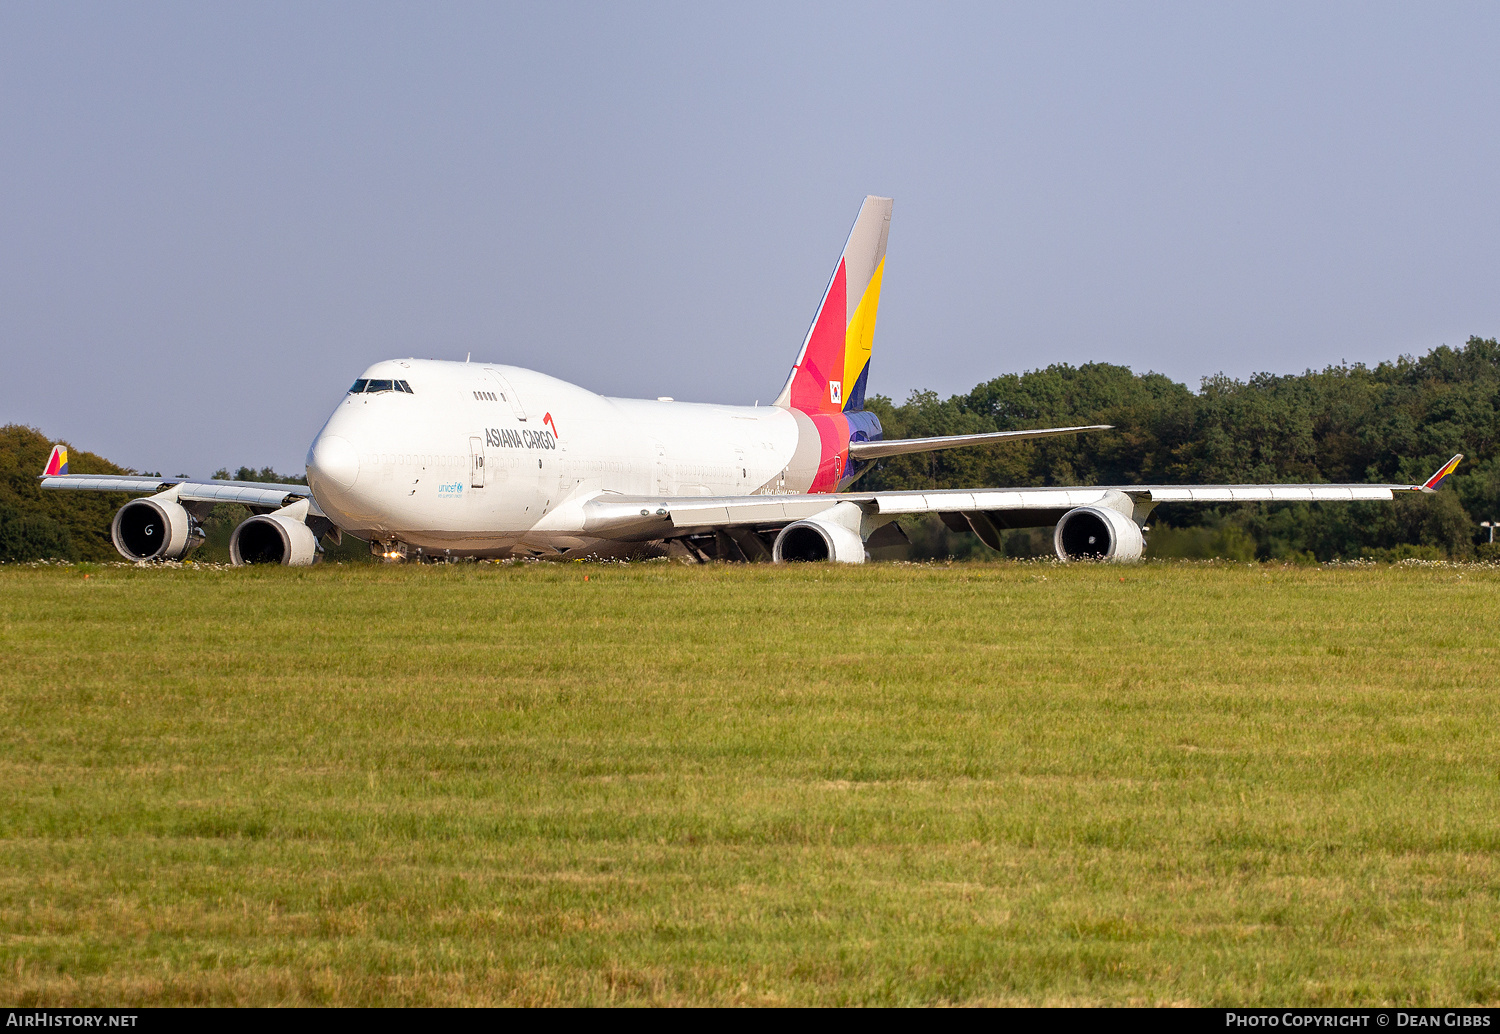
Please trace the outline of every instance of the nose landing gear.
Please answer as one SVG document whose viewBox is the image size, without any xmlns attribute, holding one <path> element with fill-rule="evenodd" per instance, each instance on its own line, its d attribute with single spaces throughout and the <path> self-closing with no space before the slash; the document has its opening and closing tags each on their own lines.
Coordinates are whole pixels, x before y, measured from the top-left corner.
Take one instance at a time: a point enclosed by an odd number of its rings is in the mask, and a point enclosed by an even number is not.
<svg viewBox="0 0 1500 1034">
<path fill-rule="evenodd" d="M 385 561 L 394 563 L 404 561 L 408 555 L 408 548 L 406 544 L 394 539 L 385 541 L 377 540 L 371 540 L 370 545 L 371 553 Z"/>
</svg>

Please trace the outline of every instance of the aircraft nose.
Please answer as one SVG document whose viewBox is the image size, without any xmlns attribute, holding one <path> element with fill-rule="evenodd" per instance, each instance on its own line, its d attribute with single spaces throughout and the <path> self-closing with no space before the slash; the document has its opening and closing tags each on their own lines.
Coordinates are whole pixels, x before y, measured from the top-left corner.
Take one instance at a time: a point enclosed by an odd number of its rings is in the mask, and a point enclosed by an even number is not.
<svg viewBox="0 0 1500 1034">
<path fill-rule="evenodd" d="M 308 454 L 306 463 L 310 481 L 325 477 L 346 489 L 353 487 L 359 475 L 359 458 L 355 447 L 345 438 L 335 435 L 323 435 L 316 440 Z"/>
</svg>

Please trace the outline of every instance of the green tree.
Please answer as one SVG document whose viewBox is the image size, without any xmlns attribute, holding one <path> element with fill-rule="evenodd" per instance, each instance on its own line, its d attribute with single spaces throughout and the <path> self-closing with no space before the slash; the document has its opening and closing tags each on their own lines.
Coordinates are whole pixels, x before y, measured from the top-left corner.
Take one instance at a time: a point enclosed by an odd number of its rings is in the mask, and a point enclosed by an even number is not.
<svg viewBox="0 0 1500 1034">
<path fill-rule="evenodd" d="M 1115 431 L 885 460 L 866 473 L 860 485 L 871 490 L 1097 484 L 1421 481 L 1457 451 L 1468 459 L 1436 498 L 1401 498 L 1396 504 L 1160 506 L 1151 519 L 1162 549 L 1243 557 L 1248 540 L 1259 558 L 1352 558 L 1414 550 L 1459 557 L 1474 554 L 1481 519 L 1500 519 L 1500 343 L 1473 337 L 1461 348 L 1440 347 L 1419 358 L 1405 357 L 1373 367 L 1343 364 L 1295 375 L 1258 374 L 1245 382 L 1222 376 L 1204 378 L 1197 393 L 1156 373 L 1140 375 L 1113 364 L 1060 365 L 996 378 L 963 395 L 942 399 L 932 392 L 914 392 L 902 406 L 880 396 L 870 401 L 891 439 L 1094 422 L 1113 424 Z M 927 549 L 954 545 L 929 529 Z"/>
<path fill-rule="evenodd" d="M 55 441 L 34 428 L 13 424 L 0 427 L 0 512 L 9 531 L 0 534 L 0 560 L 25 560 L 47 558 L 96 561 L 118 559 L 108 536 L 113 514 L 129 497 L 120 493 L 67 492 L 43 491 L 38 483 Z M 122 474 L 131 472 L 63 441 L 69 450 L 70 473 Z"/>
</svg>

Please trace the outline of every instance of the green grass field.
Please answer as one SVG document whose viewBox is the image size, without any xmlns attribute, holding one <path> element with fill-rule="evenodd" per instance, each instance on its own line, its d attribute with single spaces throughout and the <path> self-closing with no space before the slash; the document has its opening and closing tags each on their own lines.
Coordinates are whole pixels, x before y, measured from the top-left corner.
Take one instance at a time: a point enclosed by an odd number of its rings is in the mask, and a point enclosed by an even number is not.
<svg viewBox="0 0 1500 1034">
<path fill-rule="evenodd" d="M 1500 726 L 1495 569 L 1152 564 L 1129 568 L 1016 563 L 944 567 L 689 567 L 661 562 L 632 565 L 328 566 L 304 570 L 0 569 L 0 1000 L 8 1004 L 332 1004 L 1500 1003 Z"/>
</svg>

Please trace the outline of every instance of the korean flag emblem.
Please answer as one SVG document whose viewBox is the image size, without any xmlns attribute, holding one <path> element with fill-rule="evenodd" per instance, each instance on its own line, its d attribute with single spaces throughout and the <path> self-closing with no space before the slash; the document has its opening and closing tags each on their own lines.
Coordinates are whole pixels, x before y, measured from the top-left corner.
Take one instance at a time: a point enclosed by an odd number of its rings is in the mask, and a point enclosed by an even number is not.
<svg viewBox="0 0 1500 1034">
<path fill-rule="evenodd" d="M 829 392 L 831 404 L 841 405 L 842 401 L 841 394 L 841 381 L 829 381 Z"/>
</svg>

